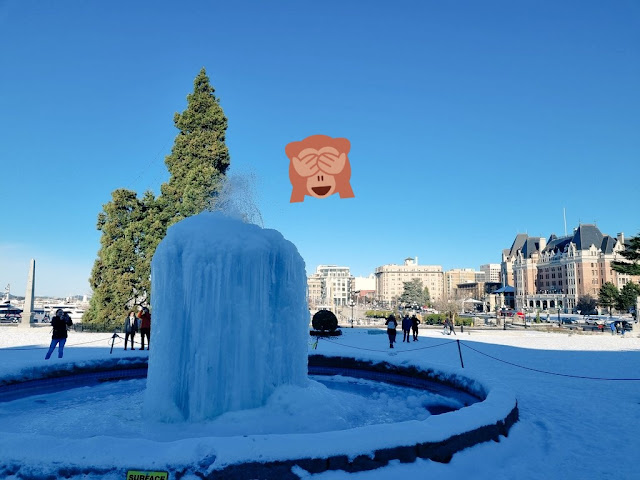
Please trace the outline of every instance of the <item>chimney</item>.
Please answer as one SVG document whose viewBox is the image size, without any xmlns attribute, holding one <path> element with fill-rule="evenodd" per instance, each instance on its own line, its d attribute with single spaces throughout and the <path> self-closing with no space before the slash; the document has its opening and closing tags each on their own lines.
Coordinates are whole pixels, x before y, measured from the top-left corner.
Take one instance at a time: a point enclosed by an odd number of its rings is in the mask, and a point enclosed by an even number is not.
<svg viewBox="0 0 640 480">
<path fill-rule="evenodd" d="M 415 261 L 415 265 L 418 265 L 418 256 L 416 256 L 414 260 Z"/>
<path fill-rule="evenodd" d="M 539 249 L 541 253 L 547 245 L 547 241 L 545 237 L 540 237 L 539 242 Z"/>
<path fill-rule="evenodd" d="M 618 234 L 617 232 L 617 238 L 618 242 L 620 242 L 624 247 L 624 234 L 623 232 L 619 232 Z"/>
</svg>

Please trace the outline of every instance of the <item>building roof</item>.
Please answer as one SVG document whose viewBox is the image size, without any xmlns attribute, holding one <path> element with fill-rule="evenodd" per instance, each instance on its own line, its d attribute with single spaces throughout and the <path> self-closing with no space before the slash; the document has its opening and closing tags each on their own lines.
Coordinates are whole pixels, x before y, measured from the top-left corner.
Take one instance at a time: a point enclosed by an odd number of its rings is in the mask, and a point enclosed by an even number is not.
<svg viewBox="0 0 640 480">
<path fill-rule="evenodd" d="M 597 248 L 601 249 L 603 253 L 612 253 L 614 247 L 617 242 L 616 238 L 603 234 L 596 225 L 588 224 L 582 224 L 574 231 L 573 235 L 558 237 L 554 234 L 550 236 L 546 246 L 544 252 L 558 251 L 563 253 L 569 243 L 574 243 L 579 251 L 588 249 L 593 245 Z"/>
<path fill-rule="evenodd" d="M 605 254 L 613 253 L 613 248 L 617 242 L 617 239 L 612 237 L 609 235 L 604 235 L 603 241 L 601 249 Z"/>
<path fill-rule="evenodd" d="M 514 293 L 515 291 L 514 287 L 508 285 L 496 290 L 493 292 L 491 293 Z"/>
<path fill-rule="evenodd" d="M 521 250 L 526 241 L 529 235 L 525 234 L 517 234 L 511 247 L 509 251 L 509 256 L 515 256 L 518 250 Z"/>
<path fill-rule="evenodd" d="M 527 237 L 521 250 L 524 257 L 528 258 L 534 253 L 538 252 L 540 249 L 540 243 L 541 237 Z"/>
<path fill-rule="evenodd" d="M 581 224 L 575 231 L 572 240 L 578 250 L 582 250 L 589 249 L 593 244 L 597 248 L 601 248 L 603 241 L 603 235 L 596 225 L 589 224 Z"/>
<path fill-rule="evenodd" d="M 546 252 L 556 251 L 563 252 L 568 244 L 573 240 L 573 236 L 558 237 L 553 233 L 549 238 L 549 239 L 545 248 L 543 251 Z"/>
</svg>

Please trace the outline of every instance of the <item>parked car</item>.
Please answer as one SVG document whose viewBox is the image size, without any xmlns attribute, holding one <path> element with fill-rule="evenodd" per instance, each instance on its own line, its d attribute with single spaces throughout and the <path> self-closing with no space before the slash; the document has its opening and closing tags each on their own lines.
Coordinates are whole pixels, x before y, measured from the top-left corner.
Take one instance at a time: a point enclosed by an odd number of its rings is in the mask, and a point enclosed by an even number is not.
<svg viewBox="0 0 640 480">
<path fill-rule="evenodd" d="M 576 319 L 567 317 L 562 317 L 561 319 L 561 323 L 564 324 L 577 324 L 578 322 Z"/>
</svg>

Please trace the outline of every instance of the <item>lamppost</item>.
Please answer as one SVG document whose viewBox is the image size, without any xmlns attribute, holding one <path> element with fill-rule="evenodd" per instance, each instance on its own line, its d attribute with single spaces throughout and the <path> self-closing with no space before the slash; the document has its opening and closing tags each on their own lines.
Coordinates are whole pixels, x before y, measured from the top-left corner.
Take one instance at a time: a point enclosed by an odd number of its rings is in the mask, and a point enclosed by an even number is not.
<svg viewBox="0 0 640 480">
<path fill-rule="evenodd" d="M 355 327 L 354 326 L 354 313 L 353 311 L 355 304 L 353 300 L 353 298 L 348 305 L 351 307 L 351 328 Z"/>
</svg>

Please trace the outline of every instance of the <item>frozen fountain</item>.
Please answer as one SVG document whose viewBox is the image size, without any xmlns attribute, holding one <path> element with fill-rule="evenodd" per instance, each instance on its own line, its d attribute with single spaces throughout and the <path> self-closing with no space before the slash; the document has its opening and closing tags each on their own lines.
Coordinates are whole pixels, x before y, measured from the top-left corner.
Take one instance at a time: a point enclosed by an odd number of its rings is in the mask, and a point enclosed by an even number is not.
<svg viewBox="0 0 640 480">
<path fill-rule="evenodd" d="M 149 366 L 145 399 L 146 411 L 156 419 L 172 421 L 184 420 L 197 421 L 213 418 L 227 411 L 255 408 L 264 404 L 276 387 L 287 384 L 303 385 L 307 378 L 307 360 L 308 310 L 306 302 L 306 276 L 304 262 L 293 244 L 284 239 L 279 232 L 243 222 L 216 212 L 204 212 L 173 225 L 157 249 L 152 262 L 152 281 L 153 347 L 150 351 Z"/>
<path fill-rule="evenodd" d="M 241 221 L 236 208 L 222 201 L 225 213 L 205 212 L 172 225 L 152 260 L 152 339 L 148 362 L 145 356 L 115 356 L 73 363 L 70 347 L 63 363 L 30 370 L 28 377 L 0 377 L 0 449 L 3 453 L 0 475 L 20 479 L 61 476 L 78 480 L 87 476 L 122 478 L 128 466 L 168 472 L 169 478 L 297 479 L 296 470 L 317 473 L 329 470 L 361 471 L 382 467 L 393 461 L 410 462 L 420 457 L 445 462 L 458 450 L 505 435 L 518 417 L 517 403 L 511 393 L 470 379 L 454 368 L 431 368 L 423 361 L 389 358 L 386 351 L 360 350 L 357 358 L 334 355 L 309 355 L 309 312 L 307 308 L 305 265 L 295 246 L 278 232 Z M 407 398 L 437 391 L 436 403 L 451 397 L 450 408 L 441 411 L 409 409 L 405 418 L 389 417 L 388 390 L 373 394 L 371 383 L 411 389 L 394 393 L 393 415 L 397 415 L 397 405 Z M 336 378 L 348 394 L 347 400 L 307 377 L 307 373 L 328 379 Z M 56 441 L 51 442 L 49 417 L 57 418 L 62 404 L 65 412 L 76 412 L 55 429 Z M 371 419 L 376 396 L 382 400 L 379 419 Z M 360 382 L 361 400 L 354 400 L 353 382 Z M 121 448 L 114 457 L 112 445 L 130 445 L 135 441 L 135 448 Z M 360 423 L 346 424 L 346 417 L 365 416 Z M 13 427 L 5 431 L 1 425 L 11 417 Z M 49 445 L 45 454 L 31 445 Z M 264 411 L 285 416 L 265 418 Z M 78 387 L 85 389 L 82 393 L 72 393 Z M 44 408 L 41 418 L 35 411 Z"/>
</svg>

